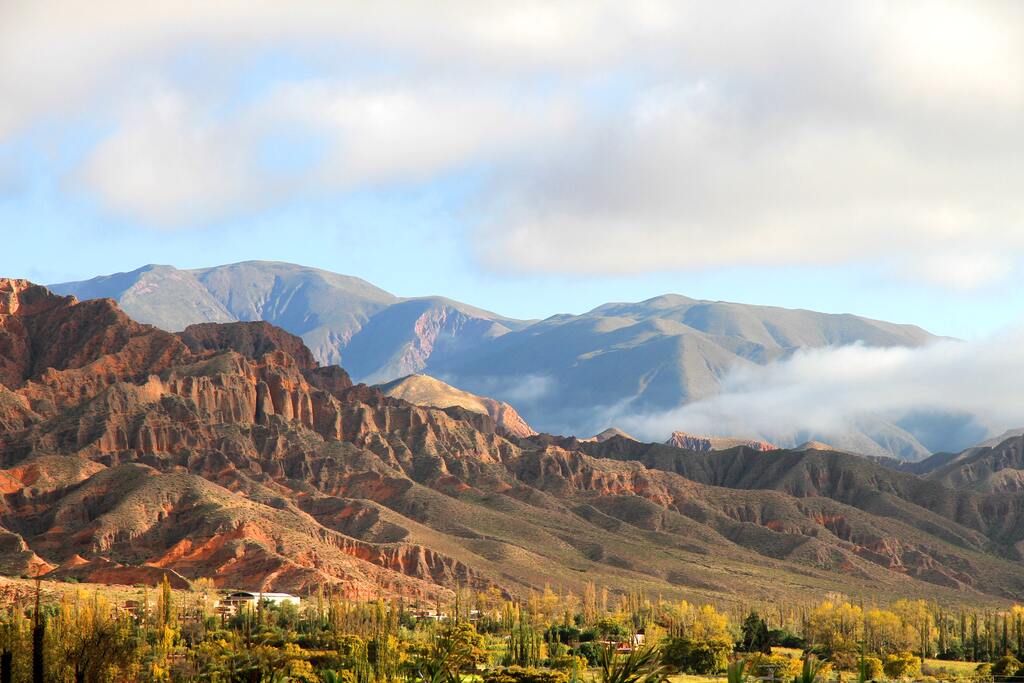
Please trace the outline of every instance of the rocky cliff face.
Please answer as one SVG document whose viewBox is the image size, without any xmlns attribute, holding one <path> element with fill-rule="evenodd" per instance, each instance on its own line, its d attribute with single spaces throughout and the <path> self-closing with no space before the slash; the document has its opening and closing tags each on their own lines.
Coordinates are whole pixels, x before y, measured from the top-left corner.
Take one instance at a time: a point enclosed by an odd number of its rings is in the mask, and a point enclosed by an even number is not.
<svg viewBox="0 0 1024 683">
<path fill-rule="evenodd" d="M 586 581 L 668 595 L 797 595 L 830 589 L 953 598 L 966 591 L 1024 598 L 1024 496 L 1017 494 L 961 494 L 911 474 L 900 474 L 846 454 L 759 452 L 744 448 L 704 456 L 615 436 L 600 442 L 509 434 L 490 414 L 455 405 L 440 408 L 418 405 L 351 382 L 343 369 L 317 366 L 294 337 L 263 323 L 199 326 L 174 335 L 130 320 L 109 300 L 78 302 L 25 282 L 3 280 L 0 291 L 0 571 L 13 574 L 47 573 L 101 581 L 212 578 L 221 586 L 300 591 L 326 582 L 353 596 L 392 594 L 432 597 L 461 585 L 518 592 L 552 583 L 579 590 Z"/>
</svg>

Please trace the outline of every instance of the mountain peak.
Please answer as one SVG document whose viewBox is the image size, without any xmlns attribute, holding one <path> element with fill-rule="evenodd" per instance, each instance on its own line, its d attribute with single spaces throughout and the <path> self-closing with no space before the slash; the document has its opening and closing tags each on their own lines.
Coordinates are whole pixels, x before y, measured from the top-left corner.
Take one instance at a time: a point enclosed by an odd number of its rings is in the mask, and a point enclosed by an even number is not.
<svg viewBox="0 0 1024 683">
<path fill-rule="evenodd" d="M 404 400 L 417 405 L 445 408 L 457 406 L 476 413 L 487 415 L 505 432 L 518 437 L 526 437 L 537 434 L 510 404 L 467 392 L 452 386 L 436 378 L 423 374 L 412 374 L 378 386 L 384 395 Z"/>
<path fill-rule="evenodd" d="M 665 411 L 713 395 L 733 368 L 772 363 L 800 349 L 859 344 L 882 347 L 922 345 L 935 338 L 922 330 L 849 315 L 699 300 L 671 292 L 636 303 L 608 303 L 581 315 L 557 315 L 541 321 L 516 320 L 442 296 L 398 297 L 359 278 L 279 261 L 245 261 L 189 271 L 151 264 L 148 270 L 53 286 L 54 290 L 83 298 L 112 297 L 132 318 L 176 333 L 194 324 L 264 320 L 299 337 L 321 365 L 344 365 L 355 381 L 376 384 L 419 372 L 443 378 L 467 392 L 515 405 L 525 421 L 542 432 L 588 434 L 606 426 L 595 421 L 610 406 L 629 406 L 645 412 Z M 921 455 L 911 433 L 865 431 L 854 440 L 836 441 L 834 434 L 821 434 L 823 439 L 850 451 L 855 440 L 859 452 Z"/>
</svg>

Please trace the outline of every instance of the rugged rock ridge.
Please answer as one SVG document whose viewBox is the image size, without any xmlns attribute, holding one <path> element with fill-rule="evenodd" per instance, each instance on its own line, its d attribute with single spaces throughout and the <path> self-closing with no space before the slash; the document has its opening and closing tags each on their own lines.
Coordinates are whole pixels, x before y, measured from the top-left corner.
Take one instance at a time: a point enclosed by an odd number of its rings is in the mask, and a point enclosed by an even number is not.
<svg viewBox="0 0 1024 683">
<path fill-rule="evenodd" d="M 261 322 L 206 326 L 176 335 L 130 321 L 109 299 L 79 303 L 27 283 L 6 281 L 0 336 L 0 570 L 18 575 L 49 571 L 90 580 L 155 580 L 167 571 L 186 579 L 209 575 L 221 586 L 300 591 L 327 582 L 356 597 L 384 593 L 431 597 L 459 585 L 516 592 L 550 583 L 580 590 L 585 580 L 668 595 L 796 595 L 829 589 L 955 598 L 961 593 L 1024 597 L 1024 495 L 955 492 L 939 483 L 840 453 L 733 450 L 707 455 L 613 436 L 599 443 L 545 435 L 514 438 L 486 414 L 456 407 L 423 407 L 352 382 L 340 368 L 315 366 L 291 336 Z"/>
<path fill-rule="evenodd" d="M 923 474 L 927 478 L 953 488 L 966 489 L 981 492 L 1024 492 L 1024 436 L 1011 434 L 998 441 L 984 444 L 957 454 L 940 454 L 916 464 L 913 471 Z"/>
<path fill-rule="evenodd" d="M 677 430 L 673 432 L 665 443 L 674 447 L 692 451 L 703 452 L 723 450 L 741 446 L 760 451 L 766 451 L 777 450 L 777 446 L 762 440 L 694 435 L 686 432 Z"/>
<path fill-rule="evenodd" d="M 379 386 L 380 391 L 390 397 L 399 398 L 414 404 L 441 408 L 460 407 L 472 412 L 488 415 L 506 433 L 515 437 L 527 437 L 537 434 L 510 404 L 466 392 L 451 386 L 435 378 L 424 375 L 413 374 Z"/>
</svg>

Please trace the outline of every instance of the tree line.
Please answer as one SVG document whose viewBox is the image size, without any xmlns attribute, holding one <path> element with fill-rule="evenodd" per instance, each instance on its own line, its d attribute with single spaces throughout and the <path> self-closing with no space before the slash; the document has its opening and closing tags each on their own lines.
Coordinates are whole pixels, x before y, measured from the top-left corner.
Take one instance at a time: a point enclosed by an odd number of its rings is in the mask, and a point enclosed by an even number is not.
<svg viewBox="0 0 1024 683">
<path fill-rule="evenodd" d="M 632 593 L 616 594 L 589 583 L 581 596 L 546 588 L 514 601 L 496 591 L 456 591 L 451 600 L 427 604 L 400 599 L 353 601 L 323 588 L 305 597 L 300 605 L 261 603 L 233 614 L 216 611 L 216 592 L 209 581 L 197 581 L 192 591 L 172 591 L 166 581 L 157 589 L 143 589 L 134 604 L 117 604 L 101 590 L 84 586 L 58 599 L 42 600 L 38 586 L 34 599 L 0 611 L 0 683 L 22 682 L 178 681 L 335 683 L 464 682 L 468 676 L 485 683 L 658 683 L 671 674 L 727 675 L 738 682 L 753 676 L 808 683 L 847 676 L 863 681 L 913 679 L 925 677 L 1024 680 L 1024 607 L 984 610 L 951 610 L 923 600 L 901 600 L 885 605 L 859 605 L 837 597 L 806 605 L 765 604 L 722 607 Z M 971 663 L 947 670 L 934 663 Z"/>
</svg>

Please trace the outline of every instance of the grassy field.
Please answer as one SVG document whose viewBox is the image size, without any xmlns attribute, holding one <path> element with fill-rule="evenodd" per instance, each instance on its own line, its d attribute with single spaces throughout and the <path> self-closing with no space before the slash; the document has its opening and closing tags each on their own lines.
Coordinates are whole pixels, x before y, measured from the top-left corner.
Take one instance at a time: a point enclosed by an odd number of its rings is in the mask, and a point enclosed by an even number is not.
<svg viewBox="0 0 1024 683">
<path fill-rule="evenodd" d="M 923 673 L 927 675 L 933 675 L 939 678 L 945 677 L 937 674 L 946 674 L 946 677 L 968 677 L 973 675 L 978 664 L 974 662 L 951 661 L 935 659 L 925 659 Z"/>
</svg>

